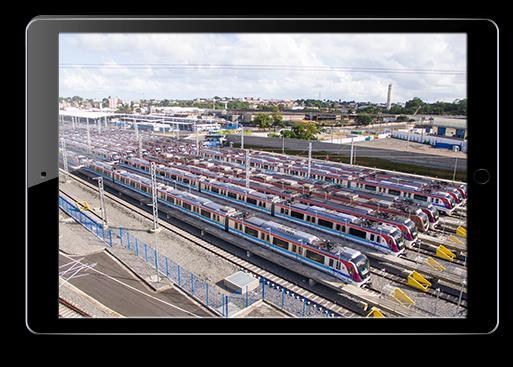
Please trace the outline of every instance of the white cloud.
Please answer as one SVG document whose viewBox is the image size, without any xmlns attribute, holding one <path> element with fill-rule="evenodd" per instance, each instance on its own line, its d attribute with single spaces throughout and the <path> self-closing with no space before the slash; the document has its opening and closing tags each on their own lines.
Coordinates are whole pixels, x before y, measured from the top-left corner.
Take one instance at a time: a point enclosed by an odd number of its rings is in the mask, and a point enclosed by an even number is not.
<svg viewBox="0 0 513 367">
<path fill-rule="evenodd" d="M 402 101 L 418 96 L 428 101 L 453 99 L 465 97 L 466 79 L 464 75 L 349 72 L 340 71 L 254 70 L 214 69 L 206 67 L 194 70 L 146 68 L 142 69 L 126 68 L 125 64 L 158 64 L 263 65 L 414 69 L 453 70 L 466 70 L 466 39 L 464 34 L 248 34 L 86 34 L 61 36 L 60 62 L 71 64 L 109 64 L 109 69 L 61 68 L 60 94 L 99 98 L 109 94 L 125 98 L 186 98 L 220 96 L 247 96 L 281 98 L 317 98 L 320 91 L 322 98 L 384 102 L 388 83 L 394 83 L 393 100 Z"/>
</svg>

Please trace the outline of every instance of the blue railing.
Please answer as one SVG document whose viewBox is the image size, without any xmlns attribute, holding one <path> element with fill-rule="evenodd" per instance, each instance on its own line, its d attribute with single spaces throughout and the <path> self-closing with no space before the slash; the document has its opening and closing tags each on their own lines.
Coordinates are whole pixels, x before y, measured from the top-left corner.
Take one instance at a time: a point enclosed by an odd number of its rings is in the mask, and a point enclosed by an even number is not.
<svg viewBox="0 0 513 367">
<path fill-rule="evenodd" d="M 106 244 L 108 248 L 119 247 L 124 248 L 133 255 L 141 258 L 154 269 L 158 269 L 159 274 L 169 279 L 182 290 L 220 316 L 228 317 L 260 300 L 264 300 L 289 314 L 298 317 L 338 317 L 334 313 L 317 304 L 311 302 L 289 290 L 261 277 L 258 288 L 244 294 L 228 293 L 217 285 L 209 283 L 165 256 L 159 253 L 152 247 L 131 234 L 129 230 L 122 228 L 117 229 L 107 228 L 83 212 L 76 205 L 59 195 L 59 207 Z"/>
</svg>

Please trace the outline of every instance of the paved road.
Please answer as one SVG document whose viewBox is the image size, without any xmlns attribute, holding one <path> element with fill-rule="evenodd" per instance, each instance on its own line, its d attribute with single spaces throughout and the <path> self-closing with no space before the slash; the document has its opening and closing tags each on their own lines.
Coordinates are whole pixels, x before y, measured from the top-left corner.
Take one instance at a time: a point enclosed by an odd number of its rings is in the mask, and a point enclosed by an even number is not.
<svg viewBox="0 0 513 367">
<path fill-rule="evenodd" d="M 143 283 L 115 261 L 105 252 L 100 252 L 92 255 L 71 257 L 63 254 L 59 254 L 60 273 L 70 270 L 62 277 L 66 279 L 76 272 L 68 281 L 75 286 L 109 308 L 126 317 L 207 317 L 211 316 L 205 309 L 190 300 L 177 290 L 172 288 L 159 293 L 150 290 Z"/>
<path fill-rule="evenodd" d="M 428 155 L 424 153 L 420 153 L 358 146 L 355 154 L 356 160 L 360 157 L 366 157 L 386 159 L 393 162 L 418 165 L 449 170 L 453 171 L 455 164 L 455 158 L 435 155 Z M 312 151 L 332 152 L 349 156 L 350 154 L 350 144 L 335 144 L 317 141 L 312 141 Z M 281 149 L 283 143 L 281 138 L 274 138 L 251 136 L 245 136 L 244 141 L 246 145 Z M 307 155 L 306 151 L 308 148 L 309 141 L 305 140 L 291 139 L 285 139 L 284 143 L 285 149 L 301 150 L 305 150 L 305 156 Z M 458 171 L 466 172 L 467 168 L 467 159 L 459 158 L 457 166 Z M 240 143 L 240 135 L 226 135 L 227 142 Z"/>
</svg>

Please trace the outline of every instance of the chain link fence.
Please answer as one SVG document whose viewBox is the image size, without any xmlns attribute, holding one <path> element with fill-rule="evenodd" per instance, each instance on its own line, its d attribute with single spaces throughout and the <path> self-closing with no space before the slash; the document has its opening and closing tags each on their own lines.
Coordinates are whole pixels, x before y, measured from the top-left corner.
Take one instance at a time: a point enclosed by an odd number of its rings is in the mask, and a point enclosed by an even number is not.
<svg viewBox="0 0 513 367">
<path fill-rule="evenodd" d="M 115 230 L 109 228 L 105 229 L 102 223 L 97 222 L 63 197 L 59 195 L 59 207 L 101 240 L 110 248 L 120 246 L 134 255 L 141 258 L 161 275 L 167 278 L 182 290 L 220 316 L 228 317 L 250 306 L 259 300 L 263 300 L 273 305 L 279 309 L 295 317 L 323 318 L 328 317 L 340 317 L 329 310 L 296 294 L 288 289 L 277 285 L 263 277 L 259 277 L 259 285 L 256 289 L 249 291 L 244 294 L 230 293 L 218 286 L 202 279 L 173 261 L 169 258 L 160 254 L 152 247 L 131 234 L 129 230 L 122 228 Z"/>
</svg>

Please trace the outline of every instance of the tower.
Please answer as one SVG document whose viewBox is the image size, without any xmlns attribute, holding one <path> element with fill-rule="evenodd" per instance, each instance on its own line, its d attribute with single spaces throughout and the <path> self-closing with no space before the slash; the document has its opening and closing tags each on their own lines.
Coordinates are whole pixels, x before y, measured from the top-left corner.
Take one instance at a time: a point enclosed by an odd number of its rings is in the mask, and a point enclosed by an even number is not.
<svg viewBox="0 0 513 367">
<path fill-rule="evenodd" d="M 387 110 L 390 110 L 391 108 L 391 100 L 392 88 L 392 84 L 390 84 L 388 85 L 387 102 Z"/>
</svg>

